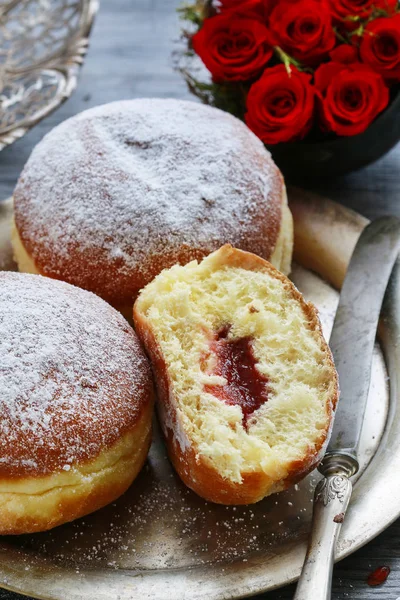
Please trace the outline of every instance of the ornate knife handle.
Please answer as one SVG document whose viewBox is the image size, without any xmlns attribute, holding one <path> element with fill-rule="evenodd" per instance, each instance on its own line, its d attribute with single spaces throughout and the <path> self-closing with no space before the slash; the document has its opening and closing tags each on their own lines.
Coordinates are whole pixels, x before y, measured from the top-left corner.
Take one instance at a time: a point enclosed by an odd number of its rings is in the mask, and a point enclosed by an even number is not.
<svg viewBox="0 0 400 600">
<path fill-rule="evenodd" d="M 331 600 L 331 587 L 335 548 L 339 534 L 346 512 L 352 492 L 352 484 L 345 470 L 332 474 L 320 481 L 315 490 L 312 530 L 309 542 L 306 558 L 294 598 L 294 600 Z"/>
</svg>

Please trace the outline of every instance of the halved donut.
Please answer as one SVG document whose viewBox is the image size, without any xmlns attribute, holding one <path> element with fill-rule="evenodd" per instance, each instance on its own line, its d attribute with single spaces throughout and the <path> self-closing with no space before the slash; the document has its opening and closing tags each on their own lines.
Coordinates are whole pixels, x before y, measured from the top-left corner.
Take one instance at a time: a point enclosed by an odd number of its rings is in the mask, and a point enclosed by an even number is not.
<svg viewBox="0 0 400 600">
<path fill-rule="evenodd" d="M 160 418 L 172 462 L 184 482 L 201 496 L 211 501 L 227 504 L 253 503 L 298 481 L 317 465 L 323 453 L 338 395 L 337 375 L 329 349 L 323 337 L 316 309 L 305 301 L 293 284 L 269 263 L 254 255 L 225 245 L 199 263 L 194 261 L 184 266 L 176 266 L 164 271 L 142 291 L 135 304 L 134 319 L 137 332 L 144 343 L 152 362 L 158 386 Z"/>
</svg>

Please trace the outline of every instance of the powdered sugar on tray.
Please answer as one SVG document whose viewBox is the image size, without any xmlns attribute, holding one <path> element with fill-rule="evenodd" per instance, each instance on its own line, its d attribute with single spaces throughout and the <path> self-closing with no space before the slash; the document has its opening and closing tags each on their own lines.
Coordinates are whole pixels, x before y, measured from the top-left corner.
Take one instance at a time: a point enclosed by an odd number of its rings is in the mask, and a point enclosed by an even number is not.
<svg viewBox="0 0 400 600">
<path fill-rule="evenodd" d="M 17 542 L 21 552 L 27 552 L 27 563 L 32 565 L 32 557 L 48 560 L 60 566 L 79 569 L 83 571 L 90 569 L 142 571 L 164 569 L 189 569 L 210 564 L 228 567 L 232 562 L 255 561 L 260 554 L 265 562 L 265 553 L 274 553 L 279 546 L 290 544 L 299 537 L 306 536 L 312 512 L 312 504 L 308 501 L 313 495 L 315 481 L 309 478 L 301 483 L 298 488 L 280 494 L 278 503 L 276 495 L 254 505 L 248 506 L 224 506 L 206 502 L 185 487 L 174 472 L 167 458 L 156 427 L 155 437 L 146 465 L 129 490 L 113 504 L 89 516 L 51 531 L 24 537 Z"/>
<path fill-rule="evenodd" d="M 142 405 L 151 387 L 148 363 L 133 331 L 128 324 L 117 312 L 96 296 L 67 284 L 36 276 L 2 272 L 0 280 L 0 473 L 14 475 L 45 473 L 55 469 L 68 470 L 74 462 L 94 457 L 105 447 L 115 442 L 119 436 L 135 423 Z"/>
<path fill-rule="evenodd" d="M 274 247 L 280 215 L 281 185 L 277 172 L 262 143 L 237 119 L 216 109 L 190 102 L 155 99 L 139 99 L 113 103 L 88 110 L 63 123 L 47 135 L 32 153 L 15 191 L 16 221 L 26 246 L 38 265 L 74 283 L 74 273 L 83 259 L 88 269 L 97 270 L 103 259 L 121 276 L 141 273 L 145 280 L 149 269 L 149 257 L 167 257 L 183 246 L 210 251 L 228 242 L 265 256 Z M 254 247 L 245 248 L 251 238 Z M 272 228 L 268 237 L 267 225 Z M 71 256 L 78 257 L 72 264 Z M 114 281 L 109 281 L 111 291 Z M 271 200 L 275 189 L 275 201 Z"/>
</svg>

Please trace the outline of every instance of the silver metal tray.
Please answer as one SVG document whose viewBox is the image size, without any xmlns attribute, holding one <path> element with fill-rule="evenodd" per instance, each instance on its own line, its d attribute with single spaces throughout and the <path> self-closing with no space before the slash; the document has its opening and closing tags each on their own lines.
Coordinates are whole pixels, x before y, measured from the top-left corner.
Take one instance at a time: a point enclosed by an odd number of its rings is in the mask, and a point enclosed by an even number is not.
<svg viewBox="0 0 400 600">
<path fill-rule="evenodd" d="M 288 583 L 298 577 L 304 556 L 312 509 L 312 491 L 317 474 L 313 474 L 295 488 L 248 507 L 224 507 L 205 502 L 184 487 L 171 469 L 157 431 L 146 466 L 129 491 L 115 503 L 88 517 L 43 534 L 0 539 L 0 586 L 39 598 L 63 600 L 146 600 L 210 600 L 238 598 L 270 590 Z M 390 394 L 386 367 L 381 349 L 377 346 L 375 351 L 372 385 L 363 438 L 362 453 L 363 472 L 356 485 L 350 509 L 342 530 L 337 558 L 348 555 L 373 538 L 400 515 L 400 427 L 398 394 L 399 378 L 399 327 L 400 285 L 395 282 L 391 291 L 394 301 L 387 308 L 381 323 L 380 338 L 390 376 Z M 319 307 L 325 333 L 329 334 L 338 298 L 335 288 L 340 286 L 353 246 L 366 221 L 358 215 L 338 205 L 297 190 L 291 190 L 290 195 L 296 226 L 296 265 L 293 271 L 293 279 L 303 293 Z M 8 230 L 12 209 L 9 201 L 0 205 L 0 268 L 13 269 Z"/>
</svg>

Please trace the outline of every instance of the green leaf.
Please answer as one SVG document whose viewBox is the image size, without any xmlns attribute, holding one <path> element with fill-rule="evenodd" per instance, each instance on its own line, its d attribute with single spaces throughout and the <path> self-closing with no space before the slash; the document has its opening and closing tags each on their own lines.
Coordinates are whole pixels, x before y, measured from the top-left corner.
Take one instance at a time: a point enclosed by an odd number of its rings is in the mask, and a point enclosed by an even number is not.
<svg viewBox="0 0 400 600">
<path fill-rule="evenodd" d="M 184 4 L 180 7 L 178 7 L 177 11 L 181 19 L 195 24 L 199 29 L 207 15 L 207 3 L 199 0 L 191 4 Z"/>
<path fill-rule="evenodd" d="M 295 59 L 289 55 L 278 46 L 274 46 L 274 50 L 276 55 L 279 59 L 284 65 L 290 78 L 291 75 L 291 66 L 294 66 L 300 71 L 308 72 L 313 73 L 313 70 L 311 68 L 304 65 L 299 61 Z"/>
<path fill-rule="evenodd" d="M 348 16 L 344 18 L 345 21 L 355 22 L 359 22 L 361 19 L 361 17 L 356 15 L 352 16 Z"/>
</svg>

